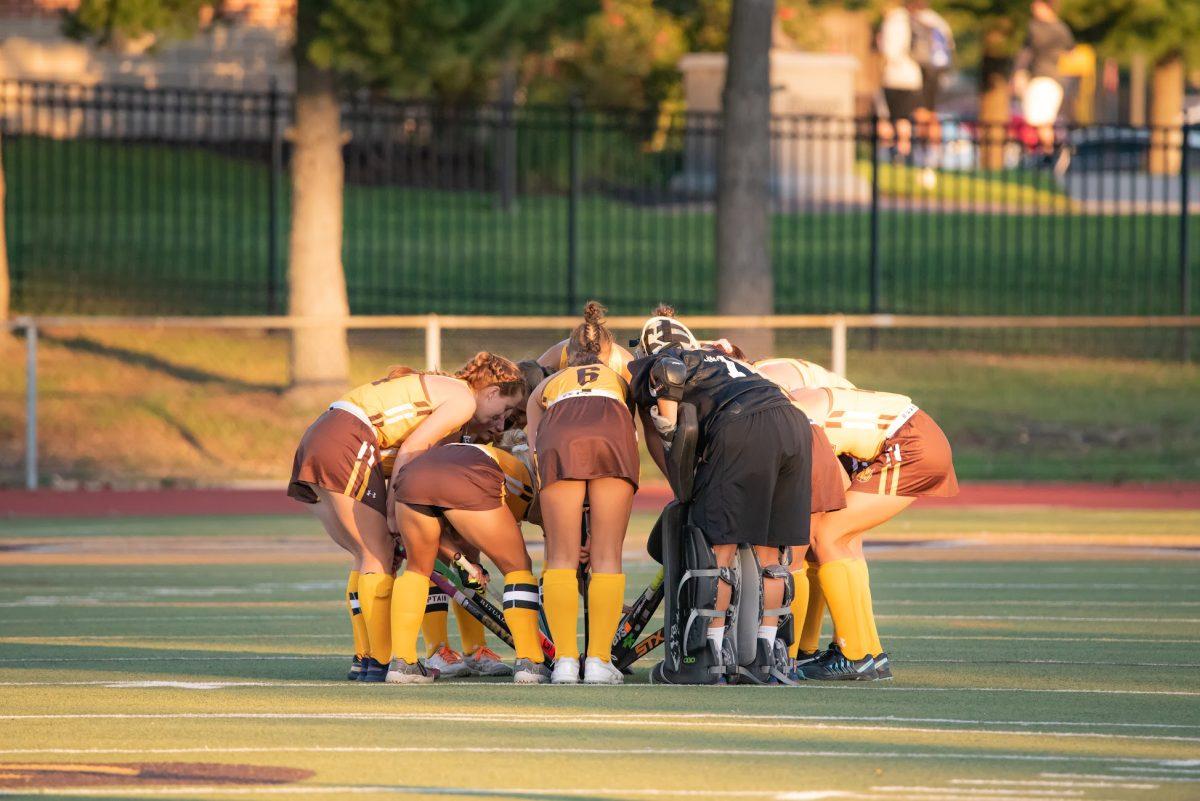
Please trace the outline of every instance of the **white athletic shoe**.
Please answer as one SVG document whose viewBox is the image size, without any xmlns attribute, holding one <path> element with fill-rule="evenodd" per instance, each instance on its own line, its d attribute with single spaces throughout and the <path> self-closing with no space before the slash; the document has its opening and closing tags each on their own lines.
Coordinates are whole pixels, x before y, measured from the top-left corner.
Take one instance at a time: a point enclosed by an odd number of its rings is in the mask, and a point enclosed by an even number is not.
<svg viewBox="0 0 1200 801">
<path fill-rule="evenodd" d="M 512 676 L 514 671 L 511 666 L 503 662 L 499 655 L 486 646 L 480 646 L 474 653 L 464 656 L 464 662 L 473 674 L 481 676 Z"/>
<path fill-rule="evenodd" d="M 440 678 L 452 678 L 467 675 L 471 672 L 469 666 L 464 660 L 462 656 L 442 643 L 431 657 L 425 660 L 427 666 L 437 670 Z"/>
<path fill-rule="evenodd" d="M 583 683 L 593 685 L 617 685 L 623 683 L 623 674 L 612 664 L 597 657 L 587 657 L 584 663 L 584 672 Z"/>
<path fill-rule="evenodd" d="M 550 670 L 545 664 L 536 662 L 525 658 L 517 658 L 513 666 L 513 680 L 515 684 L 543 684 L 550 681 Z"/>
<path fill-rule="evenodd" d="M 411 664 L 402 659 L 397 657 L 392 662 L 385 678 L 386 683 L 397 684 L 421 684 L 432 683 L 439 675 L 437 670 L 428 668 L 421 660 Z"/>
<path fill-rule="evenodd" d="M 553 670 L 551 676 L 551 684 L 579 684 L 580 667 L 578 658 L 562 657 L 555 659 Z"/>
</svg>

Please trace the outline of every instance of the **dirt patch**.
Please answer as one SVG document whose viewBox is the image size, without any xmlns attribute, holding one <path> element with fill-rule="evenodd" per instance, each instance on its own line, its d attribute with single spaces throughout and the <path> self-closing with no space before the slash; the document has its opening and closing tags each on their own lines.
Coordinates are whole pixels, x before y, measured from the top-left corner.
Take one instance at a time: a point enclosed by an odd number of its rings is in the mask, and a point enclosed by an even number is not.
<svg viewBox="0 0 1200 801">
<path fill-rule="evenodd" d="M 207 763 L 6 763 L 0 762 L 0 788 L 7 790 L 82 787 L 123 787 L 136 788 L 140 785 L 163 786 L 202 783 L 210 785 L 277 785 L 295 782 L 314 776 L 314 770 L 269 766 Z"/>
</svg>

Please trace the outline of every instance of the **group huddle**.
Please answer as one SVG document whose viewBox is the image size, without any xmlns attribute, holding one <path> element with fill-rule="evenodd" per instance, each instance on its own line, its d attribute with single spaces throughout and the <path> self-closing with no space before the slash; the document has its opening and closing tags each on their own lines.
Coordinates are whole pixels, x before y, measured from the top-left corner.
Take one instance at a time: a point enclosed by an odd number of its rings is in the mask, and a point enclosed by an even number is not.
<svg viewBox="0 0 1200 801">
<path fill-rule="evenodd" d="M 653 683 L 790 685 L 810 680 L 879 680 L 893 676 L 874 621 L 862 536 L 924 495 L 954 495 L 957 491 L 949 444 L 938 425 L 904 395 L 864 390 L 813 363 L 786 357 L 751 362 L 734 342 L 698 340 L 669 306 L 655 309 L 630 352 L 616 343 L 599 303 L 589 302 L 581 325 L 535 360 L 517 362 L 482 351 L 453 375 L 400 367 L 336 400 L 306 431 L 296 452 L 288 495 L 309 505 L 333 540 L 354 558 L 346 593 L 355 647 L 349 679 L 369 682 L 420 683 L 466 675 L 511 676 L 516 683 L 620 684 L 631 661 L 664 642 L 666 657 L 650 674 Z M 639 480 L 638 420 L 650 455 L 677 496 L 657 522 L 648 548 L 664 569 L 631 609 L 626 609 L 622 549 Z M 541 526 L 545 536 L 544 568 L 537 578 L 519 525 L 525 521 Z M 667 601 L 665 631 L 634 646 L 633 642 L 665 594 Z M 485 626 L 516 652 L 508 665 L 485 643 Z M 502 595 L 490 588 L 481 553 L 503 573 Z M 826 607 L 834 624 L 834 640 L 822 651 L 819 642 Z M 449 648 L 448 610 L 454 610 L 463 650 Z M 584 653 L 577 644 L 581 596 L 585 604 Z M 418 657 L 418 636 L 425 640 L 426 656 Z"/>
</svg>

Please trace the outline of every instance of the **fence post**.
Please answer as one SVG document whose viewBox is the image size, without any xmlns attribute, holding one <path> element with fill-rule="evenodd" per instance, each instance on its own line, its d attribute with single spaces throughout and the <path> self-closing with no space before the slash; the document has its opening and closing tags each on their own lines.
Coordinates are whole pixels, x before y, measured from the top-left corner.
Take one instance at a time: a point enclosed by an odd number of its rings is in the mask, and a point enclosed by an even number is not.
<svg viewBox="0 0 1200 801">
<path fill-rule="evenodd" d="M 845 379 L 847 366 L 847 327 L 844 315 L 838 314 L 833 317 L 831 328 L 831 346 L 832 350 L 831 363 L 832 371 Z"/>
<path fill-rule="evenodd" d="M 880 197 L 879 126 L 878 110 L 873 108 L 870 118 L 871 179 L 869 258 L 869 313 L 875 315 L 881 313 L 881 291 L 882 277 L 880 255 L 880 227 L 879 204 Z M 877 348 L 877 329 L 871 328 L 869 332 L 869 343 L 872 350 Z"/>
<path fill-rule="evenodd" d="M 36 490 L 38 486 L 38 443 L 37 400 L 38 396 L 37 371 L 38 332 L 35 321 L 31 318 L 26 318 L 24 325 L 26 336 L 26 423 L 25 484 L 27 490 Z"/>
<path fill-rule="evenodd" d="M 1190 316 L 1191 310 L 1190 242 L 1189 205 L 1190 184 L 1189 175 L 1190 170 L 1188 138 L 1190 126 L 1185 119 L 1182 128 L 1182 145 L 1180 171 L 1180 186 L 1181 190 L 1180 207 L 1179 273 L 1180 303 L 1180 315 Z M 1181 359 L 1185 362 L 1190 361 L 1191 330 L 1185 326 L 1181 332 Z"/>
<path fill-rule="evenodd" d="M 273 75 L 269 81 L 268 107 L 270 144 L 270 171 L 268 189 L 268 254 L 267 277 L 268 313 L 273 314 L 280 313 L 279 249 L 279 230 L 278 219 L 279 185 L 283 170 L 282 133 L 279 117 L 279 94 L 277 80 Z"/>
<path fill-rule="evenodd" d="M 579 113 L 581 104 L 577 95 L 570 100 L 568 119 L 569 143 L 569 193 L 567 215 L 567 292 L 565 314 L 571 314 L 576 310 L 578 291 L 577 261 L 578 257 L 578 208 L 581 192 L 579 169 L 580 149 Z"/>
<path fill-rule="evenodd" d="M 440 320 L 437 314 L 430 314 L 426 316 L 425 333 L 425 361 L 427 370 L 439 370 L 441 361 L 441 327 Z"/>
</svg>

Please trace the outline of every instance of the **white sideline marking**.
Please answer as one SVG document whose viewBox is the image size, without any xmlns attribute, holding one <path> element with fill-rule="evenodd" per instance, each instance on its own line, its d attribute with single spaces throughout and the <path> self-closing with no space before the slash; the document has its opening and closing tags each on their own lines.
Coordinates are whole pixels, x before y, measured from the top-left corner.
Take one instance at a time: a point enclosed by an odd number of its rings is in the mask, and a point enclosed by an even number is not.
<svg viewBox="0 0 1200 801">
<path fill-rule="evenodd" d="M 140 662 L 144 661 L 159 662 L 172 662 L 176 661 L 191 662 L 232 661 L 281 661 L 346 659 L 339 655 L 328 654 L 316 655 L 272 655 L 251 654 L 243 656 L 206 656 L 196 655 L 174 656 L 89 657 L 70 658 L 40 657 L 0 658 L 0 663 L 18 663 L 41 662 L 68 663 L 120 662 Z"/>
<path fill-rule="evenodd" d="M 876 615 L 877 619 L 898 620 L 941 620 L 964 621 L 1032 621 L 1067 622 L 1119 622 L 1142 623 L 1200 623 L 1200 618 L 1154 617 L 1149 618 L 1091 617 L 1035 616 L 968 615 L 925 615 L 900 614 L 896 615 Z"/>
<path fill-rule="evenodd" d="M 913 786 L 871 786 L 870 791 L 885 792 L 919 793 L 940 796 L 946 794 L 961 794 L 965 791 L 959 788 L 945 787 Z M 975 794 L 991 796 L 1014 796 L 1029 797 L 1030 791 L 1016 788 L 1010 789 L 990 789 L 980 788 L 966 791 Z M 1058 797 L 1078 797 L 1086 794 L 1081 790 L 1067 790 L 1047 789 L 1032 791 L 1041 796 Z"/>
<path fill-rule="evenodd" d="M 1078 727 L 1184 729 L 1200 729 L 1200 724 L 1141 723 L 1097 721 L 1056 721 L 994 720 L 955 718 L 928 718 L 891 716 L 754 715 L 755 720 L 772 720 L 786 722 L 872 722 L 974 725 Z M 621 714 L 621 720 L 708 720 L 740 722 L 746 720 L 746 715 L 719 713 L 630 713 Z M 113 688 L 140 687 L 192 688 L 207 689 L 218 686 L 220 682 L 184 682 L 154 681 L 139 682 L 102 683 Z M 180 716 L 203 715 L 254 717 L 260 714 L 271 717 L 313 717 L 322 719 L 344 717 L 345 713 L 179 713 Z M 441 718 L 455 713 L 396 712 L 392 713 L 366 713 L 405 719 L 424 719 L 429 716 Z M 507 721 L 513 718 L 505 713 L 479 713 L 475 716 L 482 721 Z M 612 719 L 599 713 L 585 714 L 569 719 L 584 718 L 606 721 Z M 32 713 L 27 717 L 79 717 L 73 714 L 49 715 L 42 713 Z M 125 713 L 95 713 L 96 717 L 123 717 Z M 152 717 L 175 717 L 173 714 L 143 713 Z M 313 683 L 288 686 L 325 686 Z M 128 713 L 137 718 L 142 713 Z M 1179 770 L 1192 770 L 1189 768 L 1171 768 Z M 255 686 L 253 682 L 241 686 Z M 12 716 L 0 715 L 0 719 Z M 80 684 L 100 684 L 90 682 Z"/>
<path fill-rule="evenodd" d="M 870 759 L 978 760 L 1008 762 L 1051 762 L 1128 763 L 1152 766 L 1165 763 L 1161 758 L 1147 758 L 1028 754 L 1004 754 L 965 752 L 835 751 L 830 750 L 694 749 L 639 748 L 555 748 L 552 754 L 597 755 L 706 756 L 727 754 L 741 756 Z M 428 746 L 331 746 L 237 747 L 194 747 L 141 749 L 121 748 L 74 748 L 8 749 L 0 750 L 2 755 L 108 755 L 287 753 L 449 753 L 500 754 L 525 753 L 546 756 L 550 754 L 544 747 Z M 1101 780 L 1152 780 L 1141 776 L 1086 775 L 1082 778 Z M 1080 774 L 1040 773 L 1048 777 L 1080 777 Z"/>
<path fill-rule="evenodd" d="M 1170 584 L 1108 583 L 1101 584 L 1079 583 L 981 583 L 957 582 L 881 582 L 878 588 L 925 589 L 966 589 L 971 590 L 988 589 L 1019 590 L 1034 589 L 1059 590 L 1088 589 L 1122 590 L 1167 589 L 1177 591 L 1180 587 Z"/>
<path fill-rule="evenodd" d="M 0 795 L 121 795 L 240 795 L 341 794 L 345 793 L 368 794 L 433 795 L 482 797 L 523 797 L 585 796 L 711 797 L 770 798 L 779 801 L 804 801 L 831 798 L 847 798 L 862 797 L 855 794 L 833 790 L 827 791 L 781 792 L 777 790 L 730 790 L 631 788 L 473 788 L 417 786 L 276 785 L 242 786 L 217 785 L 205 786 L 144 786 L 134 785 L 127 787 L 101 787 L 14 789 L 0 789 Z"/>
<path fill-rule="evenodd" d="M 1104 781 L 1086 782 L 1042 780 L 1003 780 L 981 779 L 952 779 L 950 784 L 981 785 L 1027 786 L 1067 787 L 1096 788 L 1142 789 L 1155 789 L 1160 785 L 1150 784 L 1121 783 Z"/>
<path fill-rule="evenodd" d="M 976 605 L 993 606 L 1020 606 L 1081 607 L 1102 606 L 1109 607 L 1200 607 L 1200 601 L 1100 601 L 1080 600 L 1058 601 L 1022 600 L 956 600 L 948 601 L 944 599 L 936 600 L 904 600 L 881 600 L 874 602 L 883 607 L 902 606 L 972 606 Z"/>
<path fill-rule="evenodd" d="M 1131 771 L 1158 771 L 1175 774 L 1200 776 L 1200 771 L 1194 768 L 1180 767 L 1169 767 L 1165 766 L 1156 768 L 1115 768 L 1116 770 Z"/>
<path fill-rule="evenodd" d="M 1084 666 L 1116 666 L 1195 668 L 1200 667 L 1200 663 L 1115 662 L 1110 660 L 1102 661 L 1082 661 L 1047 659 L 982 659 L 978 660 L 958 659 L 937 659 L 905 658 L 900 662 L 918 664 L 963 664 L 982 665 L 1011 664 L 1034 665 L 1042 664 L 1053 665 Z"/>
<path fill-rule="evenodd" d="M 1123 779 L 1128 777 L 1119 775 L 1060 773 L 1054 773 L 1044 772 L 1039 774 L 1041 776 L 1059 778 L 1069 778 L 1092 779 L 1102 780 Z M 1200 780 L 1196 778 L 1183 778 L 1171 776 L 1155 775 L 1138 775 L 1138 779 L 1160 782 L 1195 782 Z"/>
<path fill-rule="evenodd" d="M 353 720 L 362 720 L 526 724 L 554 723 L 559 724 L 605 726 L 622 728 L 643 726 L 748 729 L 796 728 L 811 730 L 903 732 L 949 735 L 976 734 L 994 735 L 1200 743 L 1200 738 L 1169 735 L 1144 735 L 1086 732 L 1017 731 L 1000 729 L 938 728 L 906 726 L 866 726 L 823 723 L 803 718 L 770 722 L 749 722 L 736 716 L 629 714 L 618 719 L 599 714 L 574 716 L 494 714 L 493 713 L 354 713 Z M 69 720 L 92 719 L 141 720 L 224 720 L 237 719 L 270 720 L 347 720 L 347 713 L 256 713 L 210 712 L 206 713 L 98 713 L 66 714 L 44 713 L 0 715 L 2 720 Z"/>
<path fill-rule="evenodd" d="M 168 614 L 158 617 L 145 617 L 145 612 L 154 610 L 154 607 L 129 607 L 137 610 L 139 615 L 136 619 L 128 615 L 122 616 L 95 616 L 71 617 L 69 622 L 147 622 L 156 623 L 182 621 L 238 620 L 316 620 L 336 615 L 344 617 L 346 613 L 345 606 L 339 605 L 336 609 L 332 608 L 325 615 L 313 614 L 268 614 L 261 612 L 233 615 L 207 615 L 175 616 L 169 614 L 170 609 L 165 610 Z M 17 618 L 5 620 L 8 623 L 45 623 L 45 618 Z"/>
<path fill-rule="evenodd" d="M 789 688 L 790 691 L 887 693 L 902 692 L 1036 693 L 1045 694 L 1081 694 L 1200 697 L 1200 692 L 1192 691 L 1108 689 L 1096 688 L 1069 689 L 1065 688 L 942 687 L 882 687 L 873 685 L 857 687 L 815 683 L 811 686 Z M 215 689 L 250 687 L 291 688 L 304 687 L 343 688 L 361 692 L 358 683 L 332 679 L 321 682 L 246 681 L 208 682 Z M 117 689 L 124 688 L 130 683 L 119 680 L 99 680 L 72 682 L 29 681 L 25 682 L 0 682 L 0 686 L 101 686 Z M 677 685 L 626 684 L 610 689 L 612 693 L 651 690 L 660 692 L 677 690 L 690 691 L 695 688 Z M 780 692 L 779 688 L 748 685 L 741 688 L 744 693 L 757 690 Z M 561 685 L 554 692 L 570 693 L 573 688 L 587 689 L 585 685 Z M 302 658 L 334 660 L 342 658 L 320 656 Z M 186 657 L 191 661 L 205 661 L 208 657 Z M 248 656 L 241 659 L 269 659 L 273 657 Z"/>
<path fill-rule="evenodd" d="M 1129 644 L 1200 644 L 1200 640 L 1194 639 L 1123 638 L 1115 637 L 1049 637 L 1001 635 L 899 635 L 887 634 L 887 640 L 953 640 L 976 641 L 1010 641 L 1033 642 L 1083 642 L 1090 643 L 1099 642 Z M 127 635 L 122 638 L 128 638 L 137 635 Z M 336 635 L 340 639 L 344 639 L 344 635 Z M 235 635 L 250 637 L 255 635 Z M 159 636 L 158 639 L 165 639 Z"/>
</svg>

